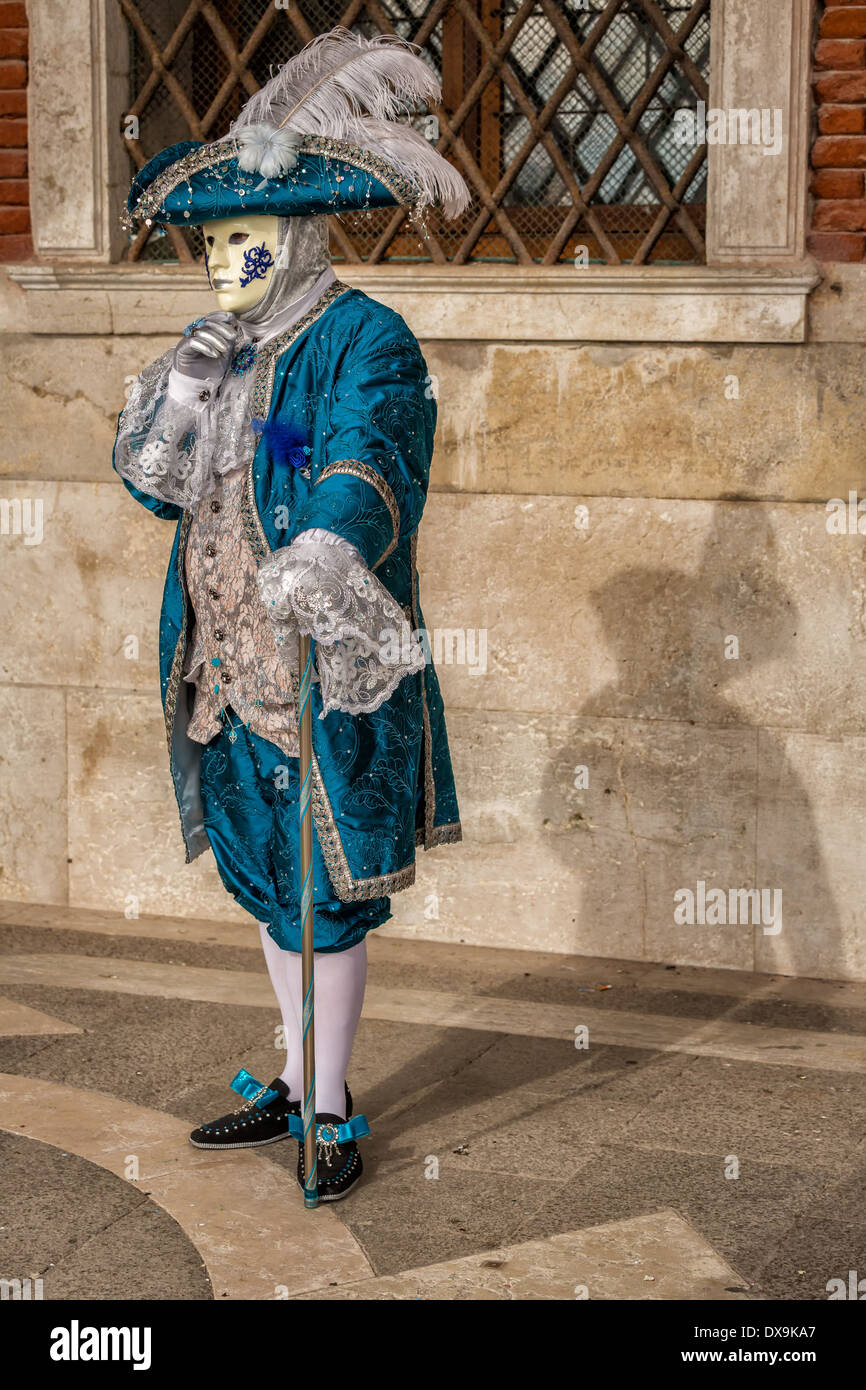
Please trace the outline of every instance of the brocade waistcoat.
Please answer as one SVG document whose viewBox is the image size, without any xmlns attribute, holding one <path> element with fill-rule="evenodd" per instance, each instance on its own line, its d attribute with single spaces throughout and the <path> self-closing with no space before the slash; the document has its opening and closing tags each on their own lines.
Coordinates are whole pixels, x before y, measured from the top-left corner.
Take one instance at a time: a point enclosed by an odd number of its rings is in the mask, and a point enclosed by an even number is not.
<svg viewBox="0 0 866 1390">
<path fill-rule="evenodd" d="M 229 721 L 236 722 L 236 715 L 256 733 L 280 747 L 289 757 L 299 756 L 296 708 L 286 656 L 281 656 L 256 583 L 257 564 L 247 542 L 240 506 L 247 472 L 242 468 L 226 475 L 214 492 L 197 505 L 192 518 L 186 550 L 185 573 L 196 622 L 183 678 L 196 686 L 193 712 L 186 731 L 189 738 L 205 745 L 222 729 L 224 707 L 231 705 Z"/>
</svg>

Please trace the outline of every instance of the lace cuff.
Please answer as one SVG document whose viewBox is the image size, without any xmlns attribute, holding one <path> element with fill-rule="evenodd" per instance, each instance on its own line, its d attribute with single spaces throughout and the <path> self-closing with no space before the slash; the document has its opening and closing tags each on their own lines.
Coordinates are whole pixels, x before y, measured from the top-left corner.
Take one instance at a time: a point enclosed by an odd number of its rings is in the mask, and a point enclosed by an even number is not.
<svg viewBox="0 0 866 1390">
<path fill-rule="evenodd" d="M 403 678 L 425 667 L 424 649 L 409 627 L 401 607 L 366 566 L 354 546 L 333 533 L 317 528 L 302 533 L 258 569 L 259 592 L 273 622 L 277 644 L 288 647 L 284 656 L 296 665 L 295 647 L 299 631 L 312 636 L 316 642 L 317 668 L 322 692 L 323 716 L 334 709 L 353 714 L 373 712 L 391 696 Z"/>
<path fill-rule="evenodd" d="M 120 419 L 115 454 L 115 465 L 120 476 L 147 495 L 188 509 L 211 491 L 221 475 L 249 462 L 254 452 L 256 440 L 249 426 L 248 392 L 215 392 L 213 382 L 197 382 L 198 391 L 211 390 L 210 401 L 202 402 L 181 386 L 185 379 L 172 368 L 173 352 L 169 351 L 143 371 L 132 385 L 128 401 Z"/>
</svg>

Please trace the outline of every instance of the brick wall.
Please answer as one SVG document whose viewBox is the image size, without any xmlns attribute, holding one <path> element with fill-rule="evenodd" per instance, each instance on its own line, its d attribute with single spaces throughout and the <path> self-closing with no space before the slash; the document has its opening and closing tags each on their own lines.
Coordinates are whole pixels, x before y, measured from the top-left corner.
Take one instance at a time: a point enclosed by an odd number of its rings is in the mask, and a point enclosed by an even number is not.
<svg viewBox="0 0 866 1390">
<path fill-rule="evenodd" d="M 26 97 L 28 45 L 28 31 L 25 4 L 0 0 L 0 262 L 20 261 L 32 256 L 28 176 Z"/>
<path fill-rule="evenodd" d="M 866 261 L 866 4 L 852 0 L 827 0 L 819 5 L 818 28 L 814 54 L 813 88 L 816 110 L 816 129 L 812 152 L 811 191 L 814 199 L 809 249 L 821 261 Z"/>
</svg>

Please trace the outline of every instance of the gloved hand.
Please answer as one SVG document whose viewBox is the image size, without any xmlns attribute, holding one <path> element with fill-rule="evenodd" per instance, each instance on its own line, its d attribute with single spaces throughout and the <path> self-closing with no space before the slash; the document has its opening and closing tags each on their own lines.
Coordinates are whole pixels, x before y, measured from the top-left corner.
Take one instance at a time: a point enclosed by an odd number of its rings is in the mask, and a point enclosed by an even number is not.
<svg viewBox="0 0 866 1390">
<path fill-rule="evenodd" d="M 236 346 L 237 321 L 234 315 L 227 311 L 217 311 L 203 319 L 180 340 L 174 352 L 173 366 L 181 374 L 203 380 L 220 381 L 226 372 Z"/>
</svg>

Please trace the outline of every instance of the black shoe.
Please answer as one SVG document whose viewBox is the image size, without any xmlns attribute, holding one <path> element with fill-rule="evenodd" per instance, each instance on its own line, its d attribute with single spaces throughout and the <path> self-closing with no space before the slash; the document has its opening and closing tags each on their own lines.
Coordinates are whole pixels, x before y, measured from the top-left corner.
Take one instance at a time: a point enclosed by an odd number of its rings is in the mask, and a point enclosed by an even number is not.
<svg viewBox="0 0 866 1390">
<path fill-rule="evenodd" d="M 345 1197 L 361 1177 L 363 1170 L 361 1155 L 355 1140 L 369 1133 L 369 1127 L 363 1114 L 350 1123 L 330 1113 L 316 1113 L 317 1144 L 317 1173 L 318 1201 L 322 1203 L 338 1201 Z M 303 1122 L 300 1117 L 289 1124 L 293 1135 L 299 1138 L 297 1178 L 301 1191 L 305 1190 L 304 1144 L 302 1140 Z"/>
<path fill-rule="evenodd" d="M 289 1136 L 289 1115 L 300 1115 L 300 1103 L 288 1100 L 288 1088 L 279 1077 L 268 1087 L 263 1086 L 242 1069 L 231 1083 L 233 1089 L 247 1097 L 245 1104 L 235 1111 L 222 1116 L 195 1129 L 189 1136 L 189 1142 L 197 1148 L 222 1150 L 255 1147 L 279 1141 Z"/>
<path fill-rule="evenodd" d="M 222 1116 L 195 1129 L 189 1136 L 189 1143 L 200 1149 L 227 1150 L 263 1146 L 289 1137 L 289 1117 L 301 1115 L 300 1102 L 290 1100 L 287 1086 L 279 1077 L 266 1088 L 242 1068 L 230 1084 L 247 1101 L 239 1109 Z M 352 1114 L 352 1097 L 346 1085 L 347 1117 Z"/>
</svg>

